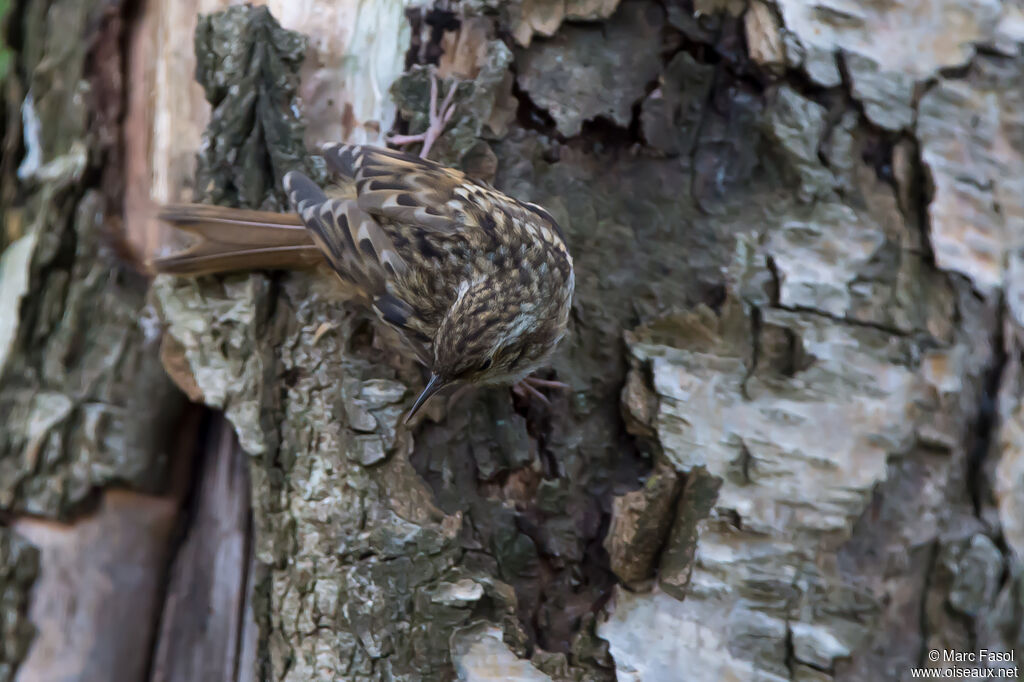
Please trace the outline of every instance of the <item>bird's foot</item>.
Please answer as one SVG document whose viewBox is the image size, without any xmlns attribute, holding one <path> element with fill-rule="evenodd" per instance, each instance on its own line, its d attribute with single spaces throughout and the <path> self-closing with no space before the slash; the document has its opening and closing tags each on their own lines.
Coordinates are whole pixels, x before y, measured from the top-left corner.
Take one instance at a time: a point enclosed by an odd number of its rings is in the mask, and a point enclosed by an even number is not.
<svg viewBox="0 0 1024 682">
<path fill-rule="evenodd" d="M 419 142 L 423 145 L 419 155 L 423 159 L 427 159 L 430 150 L 435 142 L 442 133 L 455 112 L 456 105 L 452 102 L 459 83 L 454 83 L 438 107 L 438 82 L 436 74 L 431 73 L 430 77 L 431 81 L 429 116 L 429 127 L 424 133 L 413 135 L 392 135 L 387 138 L 388 142 L 395 145 L 404 145 Z"/>
<path fill-rule="evenodd" d="M 523 399 L 528 400 L 530 396 L 536 397 L 544 404 L 550 406 L 550 400 L 539 389 L 544 388 L 562 390 L 571 390 L 570 386 L 563 382 L 543 379 L 533 376 L 528 376 L 512 386 L 513 393 Z"/>
</svg>

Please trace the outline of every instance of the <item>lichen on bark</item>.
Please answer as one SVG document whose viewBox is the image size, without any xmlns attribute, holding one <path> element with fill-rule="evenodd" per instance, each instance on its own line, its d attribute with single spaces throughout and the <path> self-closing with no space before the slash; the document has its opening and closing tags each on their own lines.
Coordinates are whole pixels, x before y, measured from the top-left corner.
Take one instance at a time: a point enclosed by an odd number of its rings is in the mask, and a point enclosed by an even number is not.
<svg viewBox="0 0 1024 682">
<path fill-rule="evenodd" d="M 619 668 L 649 679 L 667 679 L 673 665 L 694 666 L 698 680 L 734 675 L 784 679 L 806 675 L 885 679 L 906 674 L 921 649 L 965 646 L 943 608 L 967 599 L 970 609 L 993 608 L 997 587 L 965 590 L 1000 568 L 970 506 L 956 503 L 970 492 L 957 473 L 970 457 L 976 414 L 998 353 L 992 341 L 997 326 L 995 306 L 974 298 L 965 282 L 933 267 L 916 222 L 920 212 L 906 200 L 919 190 L 914 173 L 863 164 L 878 137 L 825 96 L 816 101 L 785 84 L 766 90 L 758 146 L 763 154 L 745 196 L 761 216 L 748 222 L 757 230 L 734 241 L 737 252 L 727 278 L 726 303 L 712 317 L 700 310 L 664 316 L 626 336 L 634 362 L 626 404 L 634 431 L 655 441 L 685 474 L 703 466 L 722 483 L 714 503 L 689 544 L 696 557 L 679 605 L 657 592 L 648 598 L 619 591 L 611 618 L 598 632 L 608 638 Z M 693 637 L 642 651 L 636 629 L 669 617 Z M 931 542 L 954 554 L 948 580 L 931 572 Z M 1005 632 L 972 615 L 988 646 L 1013 646 Z M 904 565 L 894 576 L 879 569 L 872 550 Z M 639 387 L 652 385 L 657 407 Z M 919 621 L 920 603 L 936 603 Z M 732 324 L 740 307 L 745 323 Z"/>
<path fill-rule="evenodd" d="M 255 586 L 257 619 L 261 626 L 260 656 L 264 674 L 283 679 L 439 678 L 451 667 L 450 640 L 460 627 L 484 619 L 514 631 L 512 592 L 489 573 L 461 560 L 463 552 L 456 540 L 462 529 L 462 518 L 438 511 L 407 460 L 412 440 L 401 419 L 411 395 L 406 386 L 421 380 L 408 361 L 380 348 L 380 331 L 364 312 L 324 300 L 308 274 L 257 274 L 191 282 L 158 277 L 152 290 L 173 341 L 167 354 L 185 358 L 170 365 L 190 373 L 178 381 L 190 385 L 210 405 L 224 408 L 251 456 L 256 556 L 263 579 Z M 243 143 L 262 133 L 251 118 L 220 114 L 215 110 L 211 130 L 217 131 L 219 155 L 231 154 L 229 143 Z M 290 138 L 259 138 L 268 149 L 294 150 L 302 144 L 298 122 L 277 127 L 291 131 Z M 245 102 L 248 88 L 269 85 L 231 80 Z M 269 166 L 263 166 L 265 188 L 276 182 Z M 205 21 L 213 29 L 225 23 L 215 18 Z M 235 7 L 235 14 L 262 11 Z M 216 40 L 237 40 L 229 31 Z M 277 110 L 278 115 L 291 116 L 291 110 Z"/>
<path fill-rule="evenodd" d="M 4 216 L 0 270 L 0 483 L 0 597 L 3 625 L 0 679 L 13 679 L 36 634 L 46 635 L 44 624 L 28 622 L 29 590 L 37 589 L 33 604 L 44 602 L 54 594 L 38 595 L 36 572 L 45 573 L 34 547 L 13 530 L 28 516 L 37 527 L 52 525 L 48 521 L 72 521 L 93 509 L 103 487 L 114 485 L 151 493 L 162 489 L 172 440 L 170 431 L 182 404 L 156 358 L 158 333 L 155 318 L 145 304 L 145 280 L 125 262 L 117 249 L 122 189 L 120 127 L 122 98 L 121 3 L 56 1 L 15 4 L 6 19 L 18 37 L 4 84 L 4 135 L 0 179 Z M 79 624 L 61 623 L 65 642 Z M 135 626 L 144 638 L 149 628 Z"/>
<path fill-rule="evenodd" d="M 257 8 L 236 7 L 201 17 L 195 32 L 196 76 L 214 110 L 198 158 L 196 177 L 196 200 L 223 205 L 286 211 L 288 203 L 280 182 L 287 172 L 296 169 L 312 172 L 303 142 L 304 127 L 300 119 L 288 113 L 295 105 L 299 70 L 306 52 L 306 38 L 300 34 L 282 29 L 266 7 Z"/>
<path fill-rule="evenodd" d="M 120 264 L 112 248 L 117 200 L 116 133 L 119 82 L 109 77 L 118 68 L 118 54 L 106 55 L 106 41 L 116 41 L 120 25 L 104 3 L 53 2 L 27 7 L 21 17 L 25 30 L 17 73 L 26 75 L 24 101 L 8 101 L 7 123 L 22 135 L 26 151 L 17 172 L 21 206 L 7 206 L 9 244 L 0 266 L 5 330 L 0 356 L 0 412 L 8 416 L 0 429 L 0 509 L 65 518 L 81 506 L 96 488 L 118 481 L 146 491 L 159 488 L 168 446 L 166 435 L 180 405 L 155 356 L 157 334 L 152 315 L 145 309 L 143 279 Z M 10 197 L 15 177 L 2 179 Z"/>
<path fill-rule="evenodd" d="M 27 652 L 36 630 L 27 617 L 29 592 L 36 578 L 39 568 L 38 551 L 11 529 L 0 527 L 0 624 L 0 682 L 13 682 L 19 664 Z"/>
</svg>

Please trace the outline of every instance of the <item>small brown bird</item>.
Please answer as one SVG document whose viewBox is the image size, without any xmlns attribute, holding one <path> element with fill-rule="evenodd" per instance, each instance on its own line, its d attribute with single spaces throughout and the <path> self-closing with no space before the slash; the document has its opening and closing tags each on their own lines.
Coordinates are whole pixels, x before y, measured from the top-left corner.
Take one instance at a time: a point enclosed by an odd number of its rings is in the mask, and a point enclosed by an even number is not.
<svg viewBox="0 0 1024 682">
<path fill-rule="evenodd" d="M 284 187 L 302 223 L 288 215 L 197 205 L 163 206 L 158 217 L 200 237 L 199 242 L 182 252 L 153 260 L 156 271 L 184 275 L 265 268 L 311 267 L 325 261 L 356 296 L 372 308 L 382 320 L 397 329 L 419 360 L 430 369 L 431 377 L 409 412 L 408 421 L 434 393 L 451 384 L 518 384 L 519 390 L 542 396 L 536 386 L 567 387 L 560 383 L 526 376 L 543 365 L 566 331 L 574 284 L 573 263 L 555 219 L 541 207 L 512 198 L 453 169 L 397 151 L 366 146 L 328 145 L 322 151 L 328 166 L 338 177 L 338 184 L 324 191 L 305 175 L 293 171 L 284 177 Z"/>
</svg>

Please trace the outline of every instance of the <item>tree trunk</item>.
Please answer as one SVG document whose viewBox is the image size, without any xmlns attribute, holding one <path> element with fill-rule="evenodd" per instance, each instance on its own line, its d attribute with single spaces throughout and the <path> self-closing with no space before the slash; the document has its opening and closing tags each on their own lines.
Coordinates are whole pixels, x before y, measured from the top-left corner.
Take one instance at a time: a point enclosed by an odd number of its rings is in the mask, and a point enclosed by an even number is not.
<svg viewBox="0 0 1024 682">
<path fill-rule="evenodd" d="M 1012 668 L 1024 653 L 1021 556 L 1024 551 L 1024 293 L 1024 155 L 1018 9 L 945 0 L 900 4 L 639 0 L 473 1 L 415 10 L 399 0 L 285 3 L 223 9 L 227 2 L 47 2 L 11 8 L 2 185 L 6 227 L 0 273 L 0 411 L 0 680 L 486 680 L 910 680 L 913 668 Z M 366 310 L 324 300 L 311 273 L 259 273 L 190 280 L 156 277 L 148 294 L 110 246 L 119 229 L 128 250 L 147 256 L 177 240 L 152 223 L 150 201 L 191 200 L 285 211 L 279 178 L 292 167 L 324 177 L 323 165 L 304 151 L 330 139 L 382 144 L 387 130 L 416 133 L 426 126 L 430 70 L 459 107 L 431 156 L 550 211 L 563 228 L 577 267 L 572 329 L 550 371 L 573 389 L 544 406 L 489 389 L 431 405 L 426 421 L 410 430 L 402 419 L 424 377 Z M 187 407 L 167 376 L 192 400 L 227 417 Z M 986 660 L 980 650 L 1016 656 L 1013 662 Z"/>
</svg>

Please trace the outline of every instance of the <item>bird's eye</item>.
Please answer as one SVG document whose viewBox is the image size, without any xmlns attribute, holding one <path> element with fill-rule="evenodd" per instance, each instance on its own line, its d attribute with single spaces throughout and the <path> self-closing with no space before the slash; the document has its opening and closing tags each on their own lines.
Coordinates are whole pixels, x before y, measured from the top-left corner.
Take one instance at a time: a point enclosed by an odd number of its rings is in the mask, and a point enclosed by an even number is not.
<svg viewBox="0 0 1024 682">
<path fill-rule="evenodd" d="M 479 366 L 478 371 L 485 371 L 492 366 L 492 358 L 489 357 L 483 361 Z"/>
</svg>

